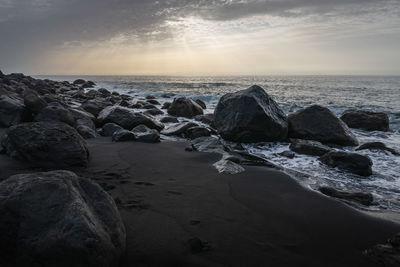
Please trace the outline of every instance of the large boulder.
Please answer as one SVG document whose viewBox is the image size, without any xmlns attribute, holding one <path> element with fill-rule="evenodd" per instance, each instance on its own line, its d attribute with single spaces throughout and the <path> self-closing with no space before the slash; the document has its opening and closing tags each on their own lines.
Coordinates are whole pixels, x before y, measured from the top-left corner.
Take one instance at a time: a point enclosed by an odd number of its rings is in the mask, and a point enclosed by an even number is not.
<svg viewBox="0 0 400 267">
<path fill-rule="evenodd" d="M 0 242 L 0 266 L 95 266 L 118 266 L 120 257 L 124 253 L 126 235 L 124 226 L 114 201 L 99 185 L 87 179 L 81 178 L 69 171 L 54 171 L 42 173 L 22 174 L 13 176 L 0 183 L 0 231 L 2 235 Z"/>
<path fill-rule="evenodd" d="M 22 102 L 16 99 L 10 98 L 9 96 L 5 95 L 0 95 L 0 127 L 8 127 L 21 123 L 21 122 L 26 120 L 28 113 L 27 115 L 26 109 Z"/>
<path fill-rule="evenodd" d="M 363 176 L 370 176 L 372 173 L 372 167 L 373 163 L 371 159 L 367 156 L 362 155 L 355 153 L 340 151 L 334 151 L 327 153 L 320 158 L 321 162 L 331 167 L 336 168 Z"/>
<path fill-rule="evenodd" d="M 164 125 L 153 117 L 152 116 L 140 113 L 136 113 L 126 108 L 118 106 L 112 106 L 106 108 L 102 110 L 98 116 L 98 120 L 101 125 L 108 123 L 115 123 L 126 129 L 131 129 L 139 125 L 143 124 L 152 129 L 155 129 L 159 131 L 163 129 Z"/>
<path fill-rule="evenodd" d="M 203 110 L 201 106 L 196 102 L 194 100 L 183 97 L 182 97 L 174 99 L 174 100 L 168 108 L 168 114 L 175 116 L 191 118 L 195 117 L 194 116 L 203 114 Z"/>
<path fill-rule="evenodd" d="M 9 156 L 19 159 L 27 161 L 39 166 L 50 167 L 87 166 L 89 153 L 85 142 L 75 129 L 64 123 L 52 121 L 53 122 L 41 122 L 25 123 L 14 126 L 9 129 L 2 141 L 2 145 Z"/>
<path fill-rule="evenodd" d="M 316 156 L 321 156 L 333 150 L 317 141 L 296 139 L 292 141 L 291 145 L 289 147 L 291 150 L 297 153 L 302 154 Z"/>
<path fill-rule="evenodd" d="M 38 114 L 40 111 L 48 105 L 49 104 L 34 91 L 32 90 L 26 90 L 24 93 L 24 104 L 29 111 L 34 114 Z"/>
<path fill-rule="evenodd" d="M 224 95 L 220 100 L 214 112 L 215 118 L 215 126 L 222 137 L 227 140 L 237 142 L 249 143 L 253 142 L 274 141 L 286 139 L 287 133 L 287 120 L 285 114 L 278 105 L 261 87 L 255 85 L 247 89 L 237 92 Z"/>
<path fill-rule="evenodd" d="M 288 116 L 289 128 L 289 132 L 288 134 L 290 138 L 313 140 L 323 143 L 333 144 L 345 146 L 354 146 L 358 145 L 357 139 L 343 121 L 337 118 L 328 108 L 317 105 L 314 105 L 298 111 Z"/>
<path fill-rule="evenodd" d="M 372 112 L 368 111 L 358 110 L 350 109 L 352 110 L 347 110 L 340 116 L 341 120 L 345 122 L 350 128 L 354 128 L 361 129 L 368 131 L 375 131 L 373 130 L 382 131 L 389 131 L 389 119 L 386 113 L 380 112 Z"/>
<path fill-rule="evenodd" d="M 34 121 L 38 122 L 43 121 L 56 121 L 63 122 L 72 126 L 75 126 L 75 120 L 74 116 L 71 111 L 66 108 L 65 108 L 59 104 L 51 104 L 53 105 L 49 105 L 41 110 L 38 115 L 35 116 Z"/>
</svg>

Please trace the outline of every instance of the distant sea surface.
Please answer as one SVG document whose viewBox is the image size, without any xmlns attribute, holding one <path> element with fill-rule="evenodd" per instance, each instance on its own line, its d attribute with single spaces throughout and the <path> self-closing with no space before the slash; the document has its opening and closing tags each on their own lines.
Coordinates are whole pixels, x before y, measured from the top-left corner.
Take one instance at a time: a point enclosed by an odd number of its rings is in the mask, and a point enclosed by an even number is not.
<svg viewBox="0 0 400 267">
<path fill-rule="evenodd" d="M 207 105 L 207 112 L 212 112 L 222 95 L 247 88 L 254 84 L 262 86 L 280 105 L 287 114 L 316 103 L 328 107 L 338 116 L 345 110 L 351 108 L 373 111 L 385 112 L 390 117 L 390 132 L 367 132 L 353 129 L 360 142 L 379 141 L 384 142 L 387 146 L 400 150 L 400 76 L 261 76 L 199 77 L 147 76 L 36 76 L 36 78 L 72 81 L 79 78 L 95 81 L 98 88 L 104 87 L 109 90 L 131 95 L 138 97 L 146 95 L 153 95 L 159 98 L 160 102 L 167 101 L 160 96 L 167 92 L 203 100 Z M 254 154 L 259 155 L 283 167 L 302 184 L 314 190 L 322 185 L 333 186 L 338 189 L 353 190 L 360 190 L 373 193 L 377 203 L 371 207 L 358 207 L 363 209 L 376 210 L 386 210 L 400 212 L 400 157 L 381 151 L 360 151 L 359 153 L 370 156 L 374 163 L 373 168 L 374 173 L 371 177 L 365 178 L 325 167 L 320 163 L 316 157 L 298 155 L 293 159 L 288 159 L 277 154 L 288 149 L 289 143 L 258 143 L 245 146 L 248 151 Z M 346 147 L 345 150 L 354 151 L 353 147 Z"/>
</svg>

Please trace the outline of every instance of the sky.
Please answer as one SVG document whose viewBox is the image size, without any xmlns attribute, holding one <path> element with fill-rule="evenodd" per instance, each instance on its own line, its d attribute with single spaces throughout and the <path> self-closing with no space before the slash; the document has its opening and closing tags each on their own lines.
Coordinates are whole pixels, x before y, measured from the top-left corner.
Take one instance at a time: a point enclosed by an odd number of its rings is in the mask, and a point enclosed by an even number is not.
<svg viewBox="0 0 400 267">
<path fill-rule="evenodd" d="M 61 75 L 400 75 L 400 0 L 167 0 L 163 1 L 143 0 L 0 0 L 0 70 L 6 73 L 21 72 L 28 74 Z"/>
</svg>

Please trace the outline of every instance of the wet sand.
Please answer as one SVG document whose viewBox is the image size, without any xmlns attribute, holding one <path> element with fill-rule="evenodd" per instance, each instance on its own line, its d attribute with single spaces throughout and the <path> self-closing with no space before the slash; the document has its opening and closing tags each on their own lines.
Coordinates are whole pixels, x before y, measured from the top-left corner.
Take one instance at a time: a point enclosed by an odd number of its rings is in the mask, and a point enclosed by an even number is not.
<svg viewBox="0 0 400 267">
<path fill-rule="evenodd" d="M 184 151 L 185 143 L 165 142 L 157 144 L 148 144 L 131 142 L 123 143 L 112 143 L 109 138 L 96 138 L 88 142 L 91 160 L 87 169 L 71 169 L 78 174 L 96 180 L 114 197 L 122 215 L 127 231 L 127 251 L 120 266 L 305 266 L 377 266 L 362 254 L 363 250 L 382 242 L 400 230 L 400 225 L 361 213 L 339 202 L 306 189 L 284 173 L 263 167 L 246 167 L 246 172 L 236 175 L 219 174 L 212 164 L 219 159 L 219 155 Z M 16 173 L 29 172 L 29 167 L 0 154 L 0 180 Z M 205 250 L 199 252 L 191 250 L 188 241 L 194 237 L 206 242 Z"/>
</svg>

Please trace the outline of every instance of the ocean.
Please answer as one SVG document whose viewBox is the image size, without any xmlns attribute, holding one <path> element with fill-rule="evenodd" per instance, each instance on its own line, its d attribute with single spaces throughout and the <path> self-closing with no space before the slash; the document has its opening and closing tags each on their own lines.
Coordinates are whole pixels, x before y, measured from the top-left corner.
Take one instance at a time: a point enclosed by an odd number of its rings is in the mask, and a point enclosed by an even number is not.
<svg viewBox="0 0 400 267">
<path fill-rule="evenodd" d="M 379 141 L 384 143 L 389 147 L 400 150 L 400 76 L 261 76 L 199 77 L 147 76 L 38 76 L 34 78 L 72 81 L 78 78 L 82 78 L 96 82 L 96 88 L 105 88 L 109 90 L 138 97 L 152 95 L 159 98 L 159 102 L 171 101 L 160 97 L 166 92 L 202 100 L 207 104 L 206 113 L 212 113 L 220 97 L 227 93 L 245 89 L 254 84 L 261 86 L 277 101 L 284 111 L 288 114 L 313 104 L 318 104 L 327 107 L 338 116 L 345 110 L 351 108 L 383 112 L 389 115 L 390 123 L 390 132 L 369 132 L 351 129 L 359 140 L 360 144 L 372 141 Z M 358 176 L 335 169 L 328 168 L 319 162 L 317 157 L 298 155 L 292 160 L 278 154 L 288 149 L 289 143 L 273 142 L 275 143 L 260 143 L 244 145 L 245 149 L 254 154 L 263 157 L 280 166 L 303 185 L 313 190 L 324 185 L 346 190 L 354 190 L 373 193 L 375 200 L 375 204 L 369 207 L 356 206 L 361 209 L 400 212 L 400 157 L 384 151 L 373 151 L 365 150 L 356 152 L 369 156 L 373 162 L 373 175 L 367 178 Z M 344 147 L 348 151 L 354 151 L 355 147 Z"/>
</svg>

